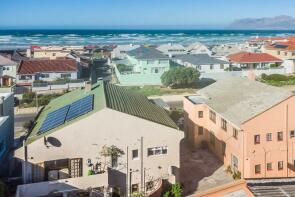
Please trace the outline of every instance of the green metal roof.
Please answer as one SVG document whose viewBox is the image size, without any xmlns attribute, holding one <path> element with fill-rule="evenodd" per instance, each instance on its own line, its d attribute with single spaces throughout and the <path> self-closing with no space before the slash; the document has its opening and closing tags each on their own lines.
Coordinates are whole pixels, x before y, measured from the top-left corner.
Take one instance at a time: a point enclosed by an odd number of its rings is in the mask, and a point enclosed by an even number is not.
<svg viewBox="0 0 295 197">
<path fill-rule="evenodd" d="M 109 108 L 125 113 L 154 122 L 170 127 L 175 128 L 179 128 L 177 126 L 164 109 L 152 103 L 144 96 L 138 94 L 132 93 L 124 88 L 111 84 L 106 83 L 105 86 L 106 103 L 108 108 Z"/>
<path fill-rule="evenodd" d="M 144 96 L 132 93 L 128 91 L 124 88 L 112 84 L 106 83 L 99 83 L 92 86 L 92 91 L 87 91 L 81 88 L 68 93 L 51 101 L 48 105 L 43 108 L 36 120 L 34 127 L 27 138 L 26 144 L 28 144 L 44 136 L 49 134 L 74 122 L 84 118 L 103 109 L 107 107 L 108 108 L 128 114 L 151 121 L 157 123 L 173 128 L 177 129 L 177 126 L 169 116 L 167 112 L 163 109 L 153 104 Z M 71 121 L 66 122 L 62 125 L 58 127 L 48 131 L 42 134 L 37 134 L 43 122 L 47 116 L 47 114 L 64 106 L 71 104 L 71 103 L 84 97 L 89 95 L 94 94 L 94 105 L 92 111 L 77 118 Z"/>
</svg>

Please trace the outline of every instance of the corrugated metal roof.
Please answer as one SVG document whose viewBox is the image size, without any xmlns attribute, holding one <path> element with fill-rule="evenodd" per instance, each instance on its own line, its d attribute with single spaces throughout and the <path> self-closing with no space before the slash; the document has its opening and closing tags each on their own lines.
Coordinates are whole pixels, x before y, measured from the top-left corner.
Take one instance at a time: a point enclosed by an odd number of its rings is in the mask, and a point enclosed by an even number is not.
<svg viewBox="0 0 295 197">
<path fill-rule="evenodd" d="M 133 50 L 127 52 L 128 55 L 133 57 L 137 59 L 145 59 L 147 60 L 152 59 L 150 60 L 159 59 L 168 59 L 168 57 L 161 53 L 161 52 L 154 48 L 144 46 L 140 46 L 140 47 Z"/>
</svg>

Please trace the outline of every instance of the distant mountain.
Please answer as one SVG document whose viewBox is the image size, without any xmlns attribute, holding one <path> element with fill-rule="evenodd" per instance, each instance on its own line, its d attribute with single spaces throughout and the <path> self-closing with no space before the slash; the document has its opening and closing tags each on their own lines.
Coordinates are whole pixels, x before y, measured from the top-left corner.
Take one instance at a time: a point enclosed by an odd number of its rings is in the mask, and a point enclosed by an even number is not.
<svg viewBox="0 0 295 197">
<path fill-rule="evenodd" d="M 240 19 L 233 22 L 229 27 L 231 29 L 263 29 L 282 30 L 286 30 L 295 29 L 295 18 L 289 16 L 281 15 L 283 16 L 272 17 L 274 18 L 269 17 L 259 18 L 250 18 Z"/>
</svg>

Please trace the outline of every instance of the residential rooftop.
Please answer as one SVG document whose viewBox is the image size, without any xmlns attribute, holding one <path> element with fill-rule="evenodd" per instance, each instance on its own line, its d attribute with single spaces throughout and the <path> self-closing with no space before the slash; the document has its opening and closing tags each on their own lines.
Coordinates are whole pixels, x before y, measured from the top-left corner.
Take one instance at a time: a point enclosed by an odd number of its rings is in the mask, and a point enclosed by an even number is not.
<svg viewBox="0 0 295 197">
<path fill-rule="evenodd" d="M 218 81 L 213 84 L 202 89 L 198 91 L 197 97 L 193 97 L 192 102 L 196 104 L 202 103 L 206 103 L 212 110 L 217 112 L 227 120 L 239 127 L 245 122 L 257 115 L 265 111 L 273 106 L 290 97 L 295 94 L 286 90 L 276 87 L 271 86 L 257 81 L 249 80 L 247 78 L 237 77 L 232 77 L 227 79 Z"/>
<path fill-rule="evenodd" d="M 272 62 L 282 62 L 282 60 L 269 54 L 265 53 L 258 53 L 240 52 L 242 53 L 238 53 L 227 56 L 227 60 L 228 59 L 233 62 L 244 63 L 249 63 Z"/>
<path fill-rule="evenodd" d="M 140 46 L 140 47 L 133 50 L 127 52 L 128 55 L 133 57 L 137 59 L 149 60 L 162 59 L 167 59 L 169 58 L 158 50 L 154 48 L 146 46 Z"/>
<path fill-rule="evenodd" d="M 30 60 L 25 60 L 21 62 L 19 67 L 18 70 L 18 74 L 34 74 L 40 72 L 73 72 L 77 71 L 77 64 L 75 60 L 71 59 L 63 59 L 49 60 L 37 59 L 34 59 Z"/>
<path fill-rule="evenodd" d="M 220 64 L 228 64 L 229 62 L 217 59 L 217 58 L 212 57 L 207 54 L 196 54 L 188 55 L 190 54 L 187 54 L 183 55 L 177 55 L 173 58 L 178 59 L 184 62 L 188 62 L 194 65 L 203 65 Z"/>
<path fill-rule="evenodd" d="M 1 55 L 0 56 L 0 65 L 16 65 L 17 63 Z"/>
<path fill-rule="evenodd" d="M 122 87 L 117 86 L 112 84 L 99 82 L 98 84 L 93 85 L 91 91 L 87 91 L 83 88 L 75 90 L 53 100 L 46 106 L 42 110 L 39 115 L 37 120 L 35 121 L 35 125 L 27 139 L 27 143 L 30 143 L 39 138 L 45 135 L 47 135 L 74 122 L 84 118 L 101 110 L 105 108 L 113 109 L 114 110 L 154 122 L 169 127 L 177 129 L 179 128 L 177 126 L 165 110 L 149 101 L 146 97 L 141 95 L 132 93 Z M 38 134 L 38 132 L 46 118 L 49 113 L 72 103 L 89 95 L 94 95 L 93 110 L 71 121 L 67 121 L 63 124 L 57 127 L 42 134 Z"/>
</svg>

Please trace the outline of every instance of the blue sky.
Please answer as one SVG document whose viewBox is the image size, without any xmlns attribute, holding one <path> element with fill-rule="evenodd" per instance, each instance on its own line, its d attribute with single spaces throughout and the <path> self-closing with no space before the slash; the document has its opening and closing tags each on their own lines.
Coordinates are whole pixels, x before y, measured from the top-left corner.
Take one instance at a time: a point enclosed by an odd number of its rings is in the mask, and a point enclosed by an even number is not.
<svg viewBox="0 0 295 197">
<path fill-rule="evenodd" d="M 13 28 L 179 28 L 220 28 L 225 27 L 231 22 L 236 19 L 242 18 L 271 17 L 281 15 L 287 15 L 295 17 L 295 0 L 285 0 L 281 1 L 275 0 L 0 0 L 0 29 Z"/>
</svg>

